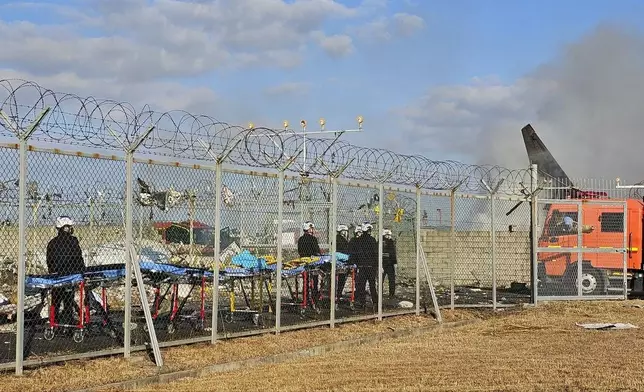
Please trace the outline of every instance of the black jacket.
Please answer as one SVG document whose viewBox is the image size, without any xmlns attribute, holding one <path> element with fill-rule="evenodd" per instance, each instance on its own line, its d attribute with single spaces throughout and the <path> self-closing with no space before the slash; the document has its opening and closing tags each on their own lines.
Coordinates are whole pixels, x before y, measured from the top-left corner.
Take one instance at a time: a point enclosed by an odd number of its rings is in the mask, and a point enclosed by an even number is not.
<svg viewBox="0 0 644 392">
<path fill-rule="evenodd" d="M 318 240 L 315 236 L 308 234 L 303 234 L 298 240 L 298 253 L 300 257 L 309 257 L 320 254 L 320 250 Z"/>
<path fill-rule="evenodd" d="M 346 238 L 339 234 L 337 234 L 336 237 L 336 252 L 344 253 L 345 254 L 349 254 L 349 242 Z"/>
<path fill-rule="evenodd" d="M 54 274 L 67 275 L 85 272 L 85 265 L 78 239 L 74 236 L 68 233 L 60 232 L 57 236 L 50 240 L 47 246 L 46 257 L 46 261 L 49 273 Z"/>
<path fill-rule="evenodd" d="M 395 241 L 392 239 L 383 238 L 383 266 L 389 266 L 396 265 L 397 263 L 396 248 Z"/>
<path fill-rule="evenodd" d="M 364 234 L 354 240 L 354 253 L 350 256 L 355 257 L 354 263 L 359 266 L 378 267 L 378 244 L 375 238 L 368 234 Z"/>
</svg>

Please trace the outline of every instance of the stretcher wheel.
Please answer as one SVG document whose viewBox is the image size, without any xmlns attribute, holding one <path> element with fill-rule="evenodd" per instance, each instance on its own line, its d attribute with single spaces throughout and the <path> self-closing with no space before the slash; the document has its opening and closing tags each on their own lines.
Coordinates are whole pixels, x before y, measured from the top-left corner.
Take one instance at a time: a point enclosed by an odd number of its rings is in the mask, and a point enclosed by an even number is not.
<svg viewBox="0 0 644 392">
<path fill-rule="evenodd" d="M 349 307 L 351 311 L 354 311 L 355 309 L 355 307 L 353 303 L 351 303 Z"/>
<path fill-rule="evenodd" d="M 53 328 L 47 328 L 44 332 L 44 339 L 48 341 L 54 340 L 53 339 L 55 335 Z"/>
<path fill-rule="evenodd" d="M 200 320 L 195 323 L 195 330 L 198 331 L 203 331 L 204 329 L 204 321 L 202 320 Z"/>
<path fill-rule="evenodd" d="M 167 327 L 167 333 L 170 334 L 174 334 L 176 330 L 174 324 L 175 323 L 169 323 Z"/>
<path fill-rule="evenodd" d="M 83 342 L 84 338 L 84 331 L 82 330 L 78 330 L 74 332 L 73 336 L 73 340 L 75 343 L 79 343 Z"/>
<path fill-rule="evenodd" d="M 305 308 L 301 308 L 300 311 L 300 315 L 303 316 L 305 315 L 306 311 L 306 309 Z"/>
<path fill-rule="evenodd" d="M 230 313 L 225 314 L 223 318 L 224 322 L 228 323 L 232 323 L 233 321 L 233 316 L 232 312 L 228 312 Z"/>
</svg>

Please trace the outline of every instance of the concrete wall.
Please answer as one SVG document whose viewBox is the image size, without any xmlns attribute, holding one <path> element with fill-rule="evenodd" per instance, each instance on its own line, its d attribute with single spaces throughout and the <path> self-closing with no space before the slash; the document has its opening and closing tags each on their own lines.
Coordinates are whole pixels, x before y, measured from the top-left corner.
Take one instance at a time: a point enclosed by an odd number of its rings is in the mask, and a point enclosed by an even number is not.
<svg viewBox="0 0 644 392">
<path fill-rule="evenodd" d="M 460 232 L 456 231 L 454 248 L 455 254 L 455 285 L 478 285 L 490 287 L 492 283 L 491 258 L 491 240 L 489 231 L 474 231 Z M 530 278 L 530 245 L 528 232 L 511 232 L 496 232 L 497 285 L 502 286 L 509 286 L 512 281 L 529 283 Z M 435 284 L 449 286 L 450 282 L 450 231 L 424 230 L 421 233 L 422 244 Z"/>
</svg>

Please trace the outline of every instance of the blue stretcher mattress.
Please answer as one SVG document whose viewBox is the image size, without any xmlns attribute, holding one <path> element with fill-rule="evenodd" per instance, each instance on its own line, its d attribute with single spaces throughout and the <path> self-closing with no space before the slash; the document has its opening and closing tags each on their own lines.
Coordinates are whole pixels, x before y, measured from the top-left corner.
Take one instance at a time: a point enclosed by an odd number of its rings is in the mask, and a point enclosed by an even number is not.
<svg viewBox="0 0 644 392">
<path fill-rule="evenodd" d="M 26 287 L 31 288 L 44 289 L 76 285 L 80 283 L 85 277 L 92 277 L 107 280 L 116 280 L 125 276 L 125 269 L 122 268 L 92 271 L 85 274 L 75 274 L 63 276 L 53 275 L 35 275 L 26 277 Z M 169 264 L 156 262 L 146 255 L 140 257 L 140 267 L 142 272 L 155 273 L 161 273 L 180 277 L 191 276 L 203 276 L 210 279 L 214 276 L 213 272 L 198 268 L 178 266 Z M 241 266 L 225 267 L 220 272 L 220 281 L 228 277 L 253 277 L 257 272 L 257 268 L 250 268 Z M 330 263 L 331 259 L 331 255 L 322 255 L 318 260 L 305 266 L 283 269 L 281 274 L 288 277 L 300 274 L 308 268 Z M 263 264 L 261 259 L 255 259 L 255 266 L 262 266 L 261 270 L 265 271 L 276 272 L 277 268 L 277 264 L 269 265 Z M 348 266 L 344 263 L 348 260 L 348 256 L 339 252 L 336 254 L 337 268 L 344 268 Z"/>
</svg>

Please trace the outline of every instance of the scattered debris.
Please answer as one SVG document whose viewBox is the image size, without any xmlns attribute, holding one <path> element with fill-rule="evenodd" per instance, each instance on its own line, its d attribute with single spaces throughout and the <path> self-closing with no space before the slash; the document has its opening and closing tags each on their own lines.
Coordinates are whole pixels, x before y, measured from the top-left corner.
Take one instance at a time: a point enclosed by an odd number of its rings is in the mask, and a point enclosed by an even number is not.
<svg viewBox="0 0 644 392">
<path fill-rule="evenodd" d="M 632 324 L 628 323 L 590 323 L 584 324 L 576 323 L 576 325 L 582 327 L 586 329 L 599 330 L 607 330 L 628 329 L 637 329 L 638 327 Z"/>
</svg>

